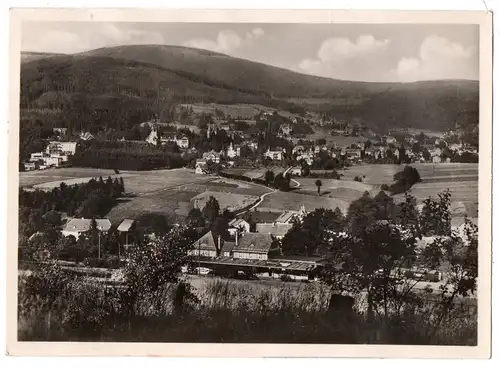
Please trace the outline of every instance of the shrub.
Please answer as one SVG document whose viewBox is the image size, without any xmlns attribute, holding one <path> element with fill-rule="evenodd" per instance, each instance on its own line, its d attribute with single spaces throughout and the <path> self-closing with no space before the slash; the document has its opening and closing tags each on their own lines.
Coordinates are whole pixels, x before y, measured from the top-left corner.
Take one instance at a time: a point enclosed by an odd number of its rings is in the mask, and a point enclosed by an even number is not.
<svg viewBox="0 0 500 368">
<path fill-rule="evenodd" d="M 390 190 L 389 189 L 389 186 L 386 184 L 382 184 L 381 186 L 381 190 L 386 191 Z"/>
<path fill-rule="evenodd" d="M 282 276 L 281 274 L 280 280 L 286 282 L 292 282 L 293 280 L 289 275 L 285 274 L 283 274 Z"/>
<path fill-rule="evenodd" d="M 354 181 L 358 182 L 362 182 L 363 180 L 360 176 L 356 176 L 354 179 Z"/>
</svg>

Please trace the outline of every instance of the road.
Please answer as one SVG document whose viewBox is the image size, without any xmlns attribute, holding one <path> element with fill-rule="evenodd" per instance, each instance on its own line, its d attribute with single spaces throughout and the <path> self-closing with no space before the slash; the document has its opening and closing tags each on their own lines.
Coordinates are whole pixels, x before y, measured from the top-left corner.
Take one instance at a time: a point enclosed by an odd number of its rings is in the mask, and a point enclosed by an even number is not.
<svg viewBox="0 0 500 368">
<path fill-rule="evenodd" d="M 244 213 L 252 210 L 259 206 L 263 201 L 265 197 L 278 191 L 277 189 L 272 189 L 271 191 L 266 193 L 262 194 L 257 202 L 249 208 L 238 213 L 236 213 L 236 215 L 240 215 Z M 296 185 L 292 188 L 296 188 L 300 187 L 300 183 L 294 179 L 291 178 L 291 181 Z M 283 173 L 283 175 L 286 175 L 292 168 L 293 167 L 288 167 Z M 269 187 L 262 185 L 260 186 L 262 186 L 268 189 L 269 189 Z M 261 184 L 257 184 L 255 185 L 259 185 Z"/>
</svg>

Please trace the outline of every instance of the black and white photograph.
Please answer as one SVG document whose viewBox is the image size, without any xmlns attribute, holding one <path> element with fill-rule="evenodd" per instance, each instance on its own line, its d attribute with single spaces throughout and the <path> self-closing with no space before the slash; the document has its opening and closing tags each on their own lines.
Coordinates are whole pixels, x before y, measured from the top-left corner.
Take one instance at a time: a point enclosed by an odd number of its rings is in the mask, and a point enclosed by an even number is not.
<svg viewBox="0 0 500 368">
<path fill-rule="evenodd" d="M 18 246 L 13 245 L 14 325 L 15 344 L 35 342 L 115 343 L 254 344 L 304 346 L 372 345 L 489 348 L 489 343 L 479 332 L 489 331 L 491 240 L 491 104 L 488 56 L 491 48 L 491 20 L 485 13 L 469 21 L 424 21 L 355 21 L 310 21 L 297 10 L 288 22 L 283 16 L 275 22 L 248 15 L 244 21 L 199 16 L 176 21 L 174 17 L 107 19 L 97 16 L 37 18 L 34 10 L 19 24 L 15 106 L 19 123 L 10 152 L 15 152 L 10 227 Z"/>
</svg>

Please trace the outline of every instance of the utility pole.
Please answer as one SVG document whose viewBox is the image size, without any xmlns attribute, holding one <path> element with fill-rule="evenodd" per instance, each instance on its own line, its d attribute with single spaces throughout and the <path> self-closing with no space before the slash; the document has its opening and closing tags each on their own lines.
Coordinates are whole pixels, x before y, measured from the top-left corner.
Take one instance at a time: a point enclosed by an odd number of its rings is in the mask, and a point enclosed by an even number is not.
<svg viewBox="0 0 500 368">
<path fill-rule="evenodd" d="M 102 258 L 101 257 L 101 234 L 99 229 L 98 232 L 99 230 L 98 237 L 98 259 Z"/>
</svg>

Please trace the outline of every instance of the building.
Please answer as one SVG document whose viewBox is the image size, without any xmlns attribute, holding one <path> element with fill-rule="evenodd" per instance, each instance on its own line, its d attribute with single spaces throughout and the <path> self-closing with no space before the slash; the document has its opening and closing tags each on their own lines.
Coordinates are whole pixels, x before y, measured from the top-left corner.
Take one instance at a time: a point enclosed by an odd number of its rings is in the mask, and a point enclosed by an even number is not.
<svg viewBox="0 0 500 368">
<path fill-rule="evenodd" d="M 206 161 L 211 161 L 215 163 L 220 163 L 220 158 L 223 153 L 222 151 L 218 152 L 211 150 L 211 151 L 203 153 L 202 158 Z"/>
<path fill-rule="evenodd" d="M 158 133 L 156 129 L 152 129 L 150 133 L 146 139 L 146 143 L 147 142 L 151 144 L 156 145 L 158 144 Z"/>
<path fill-rule="evenodd" d="M 360 159 L 361 157 L 361 150 L 359 149 L 346 149 L 345 152 L 346 157 L 350 159 Z"/>
<path fill-rule="evenodd" d="M 296 155 L 294 154 L 301 155 L 305 150 L 305 149 L 303 145 L 297 145 L 292 148 L 292 155 Z"/>
<path fill-rule="evenodd" d="M 273 247 L 274 245 L 273 239 L 269 235 L 257 233 L 246 233 L 237 241 L 233 249 L 233 257 L 236 259 L 245 259 L 268 260 L 270 256 L 270 254 L 276 251 L 280 251 L 278 247 Z"/>
<path fill-rule="evenodd" d="M 192 244 L 192 249 L 188 251 L 188 255 L 214 258 L 218 256 L 221 248 L 221 240 L 220 236 L 216 237 L 212 231 L 208 231 L 208 232 L 195 242 Z"/>
<path fill-rule="evenodd" d="M 40 168 L 45 167 L 49 167 L 53 166 L 57 167 L 61 165 L 63 161 L 67 161 L 67 157 L 56 154 L 50 155 L 44 152 L 39 152 L 35 153 L 32 153 L 29 161 L 35 164 L 36 163 L 41 161 L 44 163 L 40 164 Z"/>
<path fill-rule="evenodd" d="M 302 168 L 300 167 L 294 167 L 288 172 L 293 176 L 301 176 L 302 174 Z"/>
<path fill-rule="evenodd" d="M 75 154 L 77 145 L 77 142 L 66 142 L 54 141 L 50 141 L 48 146 L 46 148 L 46 153 L 49 154 L 59 154 L 62 156 L 70 156 Z"/>
<path fill-rule="evenodd" d="M 290 135 L 292 131 L 292 127 L 288 124 L 284 124 L 280 126 L 280 133 L 284 136 L 288 136 Z"/>
<path fill-rule="evenodd" d="M 90 230 L 92 220 L 83 218 L 73 218 L 67 223 L 65 227 L 62 231 L 62 235 L 66 237 L 69 236 L 74 236 L 77 240 L 81 234 L 86 232 Z M 97 227 L 99 231 L 103 233 L 107 233 L 111 227 L 111 222 L 107 219 L 96 219 Z"/>
<path fill-rule="evenodd" d="M 277 150 L 271 151 L 268 147 L 268 149 L 264 154 L 264 156 L 271 159 L 272 160 L 283 160 L 283 151 L 281 150 Z"/>
<path fill-rule="evenodd" d="M 67 131 L 67 128 L 57 127 L 55 128 L 53 128 L 53 133 L 57 134 L 58 135 L 66 135 Z"/>
<path fill-rule="evenodd" d="M 278 223 L 260 223 L 256 224 L 256 232 L 262 234 L 266 234 L 273 237 L 277 239 L 282 239 L 285 235 L 294 225 L 290 223 Z"/>
<path fill-rule="evenodd" d="M 79 136 L 80 139 L 86 141 L 93 140 L 94 138 L 94 137 L 91 133 L 87 132 L 81 132 Z"/>
<path fill-rule="evenodd" d="M 196 161 L 195 168 L 195 173 L 198 174 L 208 174 L 208 167 L 206 161 L 202 159 L 200 161 L 200 159 Z"/>
<path fill-rule="evenodd" d="M 181 135 L 183 136 L 176 136 L 175 135 L 174 140 L 178 147 L 182 149 L 186 149 L 189 148 L 189 138 L 185 135 Z"/>
<path fill-rule="evenodd" d="M 397 143 L 397 139 L 391 136 L 387 136 L 385 139 L 385 143 L 388 144 L 393 144 L 393 145 Z"/>
<path fill-rule="evenodd" d="M 125 239 L 124 246 L 126 248 L 130 247 L 132 245 L 130 242 L 129 236 L 134 229 L 135 225 L 135 221 L 130 219 L 124 219 L 117 228 L 118 232 L 125 235 Z M 120 248 L 119 251 L 120 253 Z"/>
<path fill-rule="evenodd" d="M 23 164 L 24 166 L 25 171 L 31 171 L 36 169 L 36 166 L 34 162 L 26 162 Z"/>
<path fill-rule="evenodd" d="M 237 146 L 233 146 L 233 143 L 231 142 L 227 150 L 227 156 L 230 158 L 239 157 L 240 155 L 240 146 L 236 145 Z"/>
<path fill-rule="evenodd" d="M 239 218 L 235 218 L 229 222 L 229 230 L 228 228 L 229 233 L 233 236 L 235 236 L 235 234 L 238 230 L 241 232 L 246 232 L 246 233 L 250 232 L 250 224 L 246 221 L 243 219 Z"/>
</svg>

